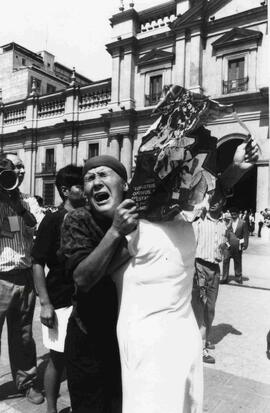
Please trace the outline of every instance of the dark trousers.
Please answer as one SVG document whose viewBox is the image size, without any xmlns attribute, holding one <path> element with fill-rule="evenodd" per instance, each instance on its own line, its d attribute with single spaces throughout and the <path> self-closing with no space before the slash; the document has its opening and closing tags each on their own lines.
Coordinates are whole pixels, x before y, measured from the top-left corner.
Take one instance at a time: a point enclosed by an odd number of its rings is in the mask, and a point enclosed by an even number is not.
<svg viewBox="0 0 270 413">
<path fill-rule="evenodd" d="M 36 379 L 37 372 L 36 363 L 36 348 L 32 333 L 32 324 L 35 305 L 35 293 L 33 285 L 32 270 L 27 268 L 26 270 L 18 270 L 6 272 L 0 272 L 0 338 L 5 319 L 7 320 L 8 342 L 10 364 L 13 378 L 19 391 L 23 391 L 32 385 Z"/>
<path fill-rule="evenodd" d="M 261 233 L 263 225 L 263 222 L 259 222 L 258 225 L 258 237 L 261 237 Z"/>
<path fill-rule="evenodd" d="M 232 258 L 234 262 L 234 267 L 235 277 L 241 277 L 242 275 L 242 251 L 235 248 L 229 248 L 224 251 L 223 268 L 223 279 L 227 280 L 229 275 L 229 271 L 230 259 Z"/>
<path fill-rule="evenodd" d="M 121 387 L 120 378 L 120 364 L 118 351 L 115 355 L 111 351 L 115 343 L 111 347 L 109 342 L 104 342 L 99 345 L 96 334 L 93 332 L 87 334 L 81 330 L 77 324 L 76 320 L 71 317 L 68 325 L 65 346 L 65 354 L 67 374 L 68 387 L 70 395 L 72 411 L 74 413 L 114 413 L 122 411 L 116 406 L 114 409 L 113 404 L 115 400 L 117 405 L 117 397 L 119 403 Z M 105 350 L 106 346 L 108 350 Z"/>
<path fill-rule="evenodd" d="M 206 340 L 207 340 L 211 329 L 215 314 L 215 307 L 219 289 L 220 269 L 219 264 L 213 263 L 197 258 L 195 260 L 195 271 L 192 295 L 192 304 L 193 310 L 199 327 L 200 329 L 203 325 L 206 329 Z"/>
</svg>

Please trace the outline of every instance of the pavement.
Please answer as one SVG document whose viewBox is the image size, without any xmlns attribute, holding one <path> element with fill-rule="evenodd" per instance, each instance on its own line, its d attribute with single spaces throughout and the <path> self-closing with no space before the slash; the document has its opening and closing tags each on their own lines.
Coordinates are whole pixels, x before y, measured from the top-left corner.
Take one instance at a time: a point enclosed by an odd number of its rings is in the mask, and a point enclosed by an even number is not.
<svg viewBox="0 0 270 413">
<path fill-rule="evenodd" d="M 204 412 L 211 413 L 270 413 L 270 361 L 266 355 L 266 336 L 270 328 L 270 241 L 265 237 L 260 239 L 255 236 L 250 238 L 250 246 L 243 256 L 243 264 L 244 284 L 239 286 L 231 275 L 229 285 L 221 285 L 217 302 L 215 318 L 212 333 L 212 342 L 216 344 L 216 349 L 210 352 L 216 359 L 216 365 L 204 364 Z M 46 413 L 46 403 L 36 406 L 29 403 L 25 398 L 18 394 L 12 382 L 9 368 L 6 329 L 4 326 L 2 341 L 2 353 L 0 363 L 0 413 Z M 37 305 L 34 320 L 34 336 L 36 340 L 37 348 L 39 377 L 42 378 L 48 354 L 42 343 L 41 330 L 39 319 L 39 305 Z M 63 378 L 58 403 L 58 413 L 69 413 L 70 402 L 65 378 Z M 39 380 L 39 388 L 43 388 L 42 380 Z M 231 274 L 233 274 L 233 268 L 231 263 Z"/>
</svg>

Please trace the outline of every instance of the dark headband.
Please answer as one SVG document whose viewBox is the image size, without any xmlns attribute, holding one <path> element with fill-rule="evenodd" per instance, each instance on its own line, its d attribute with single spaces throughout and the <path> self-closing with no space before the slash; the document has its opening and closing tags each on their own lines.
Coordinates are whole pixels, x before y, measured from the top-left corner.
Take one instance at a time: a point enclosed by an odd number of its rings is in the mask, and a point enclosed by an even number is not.
<svg viewBox="0 0 270 413">
<path fill-rule="evenodd" d="M 115 158 L 111 156 L 107 155 L 100 155 L 102 156 L 97 156 L 93 157 L 86 161 L 86 162 L 83 168 L 83 177 L 90 170 L 94 168 L 96 168 L 100 166 L 105 166 L 109 167 L 113 170 L 122 178 L 126 181 L 127 181 L 127 173 L 126 169 L 122 163 Z"/>
</svg>

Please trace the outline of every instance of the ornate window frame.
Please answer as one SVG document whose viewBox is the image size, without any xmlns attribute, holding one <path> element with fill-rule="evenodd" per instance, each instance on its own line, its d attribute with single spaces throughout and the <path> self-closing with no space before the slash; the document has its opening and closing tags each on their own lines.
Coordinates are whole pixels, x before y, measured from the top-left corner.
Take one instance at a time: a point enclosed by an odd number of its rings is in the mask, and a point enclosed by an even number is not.
<svg viewBox="0 0 270 413">
<path fill-rule="evenodd" d="M 251 61 L 256 61 L 256 57 L 258 49 L 259 43 L 262 37 L 262 33 L 258 31 L 242 28 L 238 28 L 236 27 L 229 31 L 212 43 L 213 52 L 217 60 L 221 58 L 221 74 L 220 95 L 240 93 L 245 93 L 255 89 L 256 79 L 256 73 Z M 236 91 L 229 93 L 224 93 L 224 82 L 228 82 L 229 65 L 229 61 L 234 60 L 240 58 L 244 58 L 244 81 L 248 82 L 243 91 Z"/>
<path fill-rule="evenodd" d="M 146 97 L 150 95 L 150 83 L 152 77 L 162 75 L 162 89 L 167 84 L 172 84 L 172 73 L 173 69 L 174 53 L 161 50 L 154 48 L 146 53 L 143 57 L 139 59 L 138 64 L 138 71 L 143 78 L 144 106 L 156 106 L 147 104 L 147 99 Z"/>
</svg>

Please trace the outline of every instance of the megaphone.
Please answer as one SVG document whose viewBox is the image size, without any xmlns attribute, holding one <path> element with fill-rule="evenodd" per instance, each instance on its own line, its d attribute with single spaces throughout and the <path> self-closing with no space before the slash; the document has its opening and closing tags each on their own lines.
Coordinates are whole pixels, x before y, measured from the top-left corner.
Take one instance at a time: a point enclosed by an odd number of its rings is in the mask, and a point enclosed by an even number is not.
<svg viewBox="0 0 270 413">
<path fill-rule="evenodd" d="M 6 170 L 2 170 L 0 173 L 0 187 L 5 190 L 7 191 L 11 191 L 15 189 L 18 186 L 19 182 L 17 175 L 13 170 L 8 170 L 10 169 Z"/>
</svg>

